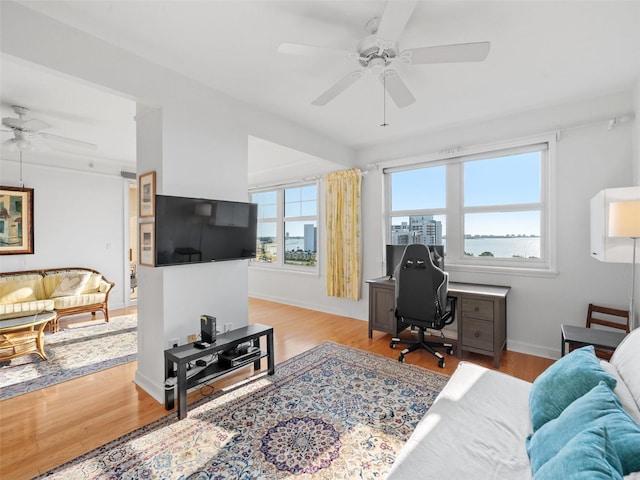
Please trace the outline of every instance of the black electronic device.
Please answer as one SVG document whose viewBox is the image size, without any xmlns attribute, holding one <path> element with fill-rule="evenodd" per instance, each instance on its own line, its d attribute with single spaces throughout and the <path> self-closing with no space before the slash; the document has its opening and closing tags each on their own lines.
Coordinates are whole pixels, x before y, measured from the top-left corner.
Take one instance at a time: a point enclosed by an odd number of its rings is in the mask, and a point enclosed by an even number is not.
<svg viewBox="0 0 640 480">
<path fill-rule="evenodd" d="M 210 343 L 215 343 L 217 331 L 216 330 L 216 317 L 211 316 L 207 315 L 200 315 L 201 329 L 201 337 L 202 341 Z"/>
<path fill-rule="evenodd" d="M 386 275 L 391 279 L 394 275 L 395 270 L 402 258 L 406 245 L 387 244 L 385 253 L 386 271 Z M 434 265 L 444 271 L 444 245 L 427 245 Z"/>
<path fill-rule="evenodd" d="M 198 349 L 204 349 L 210 347 L 211 345 L 210 343 L 202 341 L 198 341 L 193 343 L 194 347 Z"/>
<path fill-rule="evenodd" d="M 163 195 L 156 195 L 155 230 L 156 252 L 155 266 L 255 258 L 256 254 L 257 224 L 257 204 L 252 203 L 182 197 Z"/>
<path fill-rule="evenodd" d="M 246 363 L 259 358 L 262 354 L 262 353 L 259 347 L 251 345 L 241 345 L 235 348 L 221 352 L 218 357 L 218 361 L 221 366 L 230 367 L 237 366 L 243 363 Z"/>
<path fill-rule="evenodd" d="M 207 365 L 207 362 L 205 360 L 201 359 L 197 359 L 195 363 L 196 363 L 196 367 L 197 366 L 203 367 Z"/>
</svg>

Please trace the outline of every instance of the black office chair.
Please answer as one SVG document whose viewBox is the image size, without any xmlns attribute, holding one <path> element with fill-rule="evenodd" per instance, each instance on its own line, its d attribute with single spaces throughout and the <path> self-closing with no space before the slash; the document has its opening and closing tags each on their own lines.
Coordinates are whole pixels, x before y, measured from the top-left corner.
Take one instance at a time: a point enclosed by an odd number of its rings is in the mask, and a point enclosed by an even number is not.
<svg viewBox="0 0 640 480">
<path fill-rule="evenodd" d="M 414 341 L 397 338 L 392 338 L 390 347 L 394 349 L 397 343 L 406 343 L 411 345 L 402 351 L 399 357 L 400 362 L 405 362 L 405 355 L 418 349 L 424 349 L 430 352 L 439 359 L 438 366 L 444 369 L 445 363 L 443 355 L 433 349 L 437 347 L 444 347 L 449 355 L 453 354 L 453 348 L 452 344 L 441 342 L 425 342 L 425 329 L 441 330 L 445 326 L 452 323 L 455 317 L 455 305 L 456 299 L 447 297 L 448 279 L 448 274 L 434 265 L 428 247 L 423 244 L 413 244 L 407 246 L 395 273 L 396 283 L 396 307 L 395 314 L 401 327 L 418 327 L 418 339 Z"/>
</svg>

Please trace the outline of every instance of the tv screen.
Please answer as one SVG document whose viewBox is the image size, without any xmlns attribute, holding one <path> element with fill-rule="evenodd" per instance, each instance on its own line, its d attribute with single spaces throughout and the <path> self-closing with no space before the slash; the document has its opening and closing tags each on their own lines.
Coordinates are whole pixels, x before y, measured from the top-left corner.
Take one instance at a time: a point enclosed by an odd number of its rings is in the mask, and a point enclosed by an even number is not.
<svg viewBox="0 0 640 480">
<path fill-rule="evenodd" d="M 156 245 L 156 266 L 256 258 L 257 204 L 161 195 L 156 195 L 156 214 L 155 223 Z"/>
<path fill-rule="evenodd" d="M 405 249 L 407 245 L 399 245 L 387 244 L 385 257 L 386 263 L 386 273 L 390 280 L 393 276 L 396 268 L 400 262 Z M 444 270 L 444 245 L 427 245 L 430 252 L 433 263 L 442 270 Z"/>
</svg>

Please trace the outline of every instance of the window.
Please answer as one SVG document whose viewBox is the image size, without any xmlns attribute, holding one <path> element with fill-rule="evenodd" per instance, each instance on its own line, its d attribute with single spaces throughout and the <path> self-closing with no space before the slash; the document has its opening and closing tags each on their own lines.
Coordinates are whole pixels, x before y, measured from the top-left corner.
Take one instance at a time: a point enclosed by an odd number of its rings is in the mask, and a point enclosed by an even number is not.
<svg viewBox="0 0 640 480">
<path fill-rule="evenodd" d="M 251 262 L 276 267 L 284 267 L 293 269 L 312 270 L 317 269 L 317 233 L 318 211 L 317 184 L 308 184 L 251 193 L 251 201 L 258 204 L 257 250 L 256 259 Z"/>
<path fill-rule="evenodd" d="M 387 242 L 397 244 L 423 243 L 444 245 L 448 265 L 466 265 L 514 267 L 544 269 L 551 268 L 549 220 L 549 189 L 546 174 L 549 170 L 549 143 L 544 142 L 447 159 L 439 159 L 428 164 L 406 167 L 385 168 L 389 206 Z"/>
</svg>

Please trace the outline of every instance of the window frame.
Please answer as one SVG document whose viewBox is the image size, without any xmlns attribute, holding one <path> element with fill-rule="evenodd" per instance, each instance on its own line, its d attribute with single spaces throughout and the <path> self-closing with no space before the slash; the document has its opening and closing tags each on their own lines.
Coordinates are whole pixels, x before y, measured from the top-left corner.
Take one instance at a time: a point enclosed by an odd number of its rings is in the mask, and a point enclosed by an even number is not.
<svg viewBox="0 0 640 480">
<path fill-rule="evenodd" d="M 514 274 L 540 276 L 552 276 L 557 275 L 555 223 L 555 181 L 553 176 L 555 160 L 556 135 L 550 134 L 487 145 L 467 148 L 455 147 L 442 152 L 388 162 L 382 166 L 383 175 L 385 215 L 384 242 L 389 244 L 391 237 L 391 221 L 393 217 L 416 215 L 446 215 L 446 224 L 442 235 L 446 237 L 446 256 L 445 263 L 447 270 Z M 464 207 L 464 163 L 472 161 L 502 157 L 532 151 L 541 151 L 540 166 L 540 201 L 520 204 L 489 205 Z M 523 259 L 471 256 L 464 256 L 464 229 L 465 215 L 471 213 L 540 211 L 540 259 Z M 392 197 L 391 174 L 395 172 L 440 166 L 446 166 L 446 203 L 445 208 L 403 210 L 393 211 L 391 203 Z"/>
<path fill-rule="evenodd" d="M 270 263 L 257 260 L 253 260 L 248 263 L 251 268 L 262 268 L 272 270 L 284 271 L 315 275 L 319 275 L 320 271 L 319 268 L 321 256 L 320 241 L 320 228 L 321 224 L 320 219 L 321 214 L 320 203 L 320 186 L 318 180 L 252 188 L 248 192 L 251 199 L 254 194 L 265 192 L 276 192 L 276 213 L 277 217 L 273 218 L 262 219 L 258 218 L 258 223 L 276 223 L 276 262 Z M 285 226 L 287 222 L 305 222 L 303 221 L 316 222 L 316 264 L 313 266 L 308 266 L 289 264 L 285 263 Z M 316 215 L 290 216 L 285 216 L 285 190 L 309 186 L 312 185 L 316 187 Z"/>
</svg>

